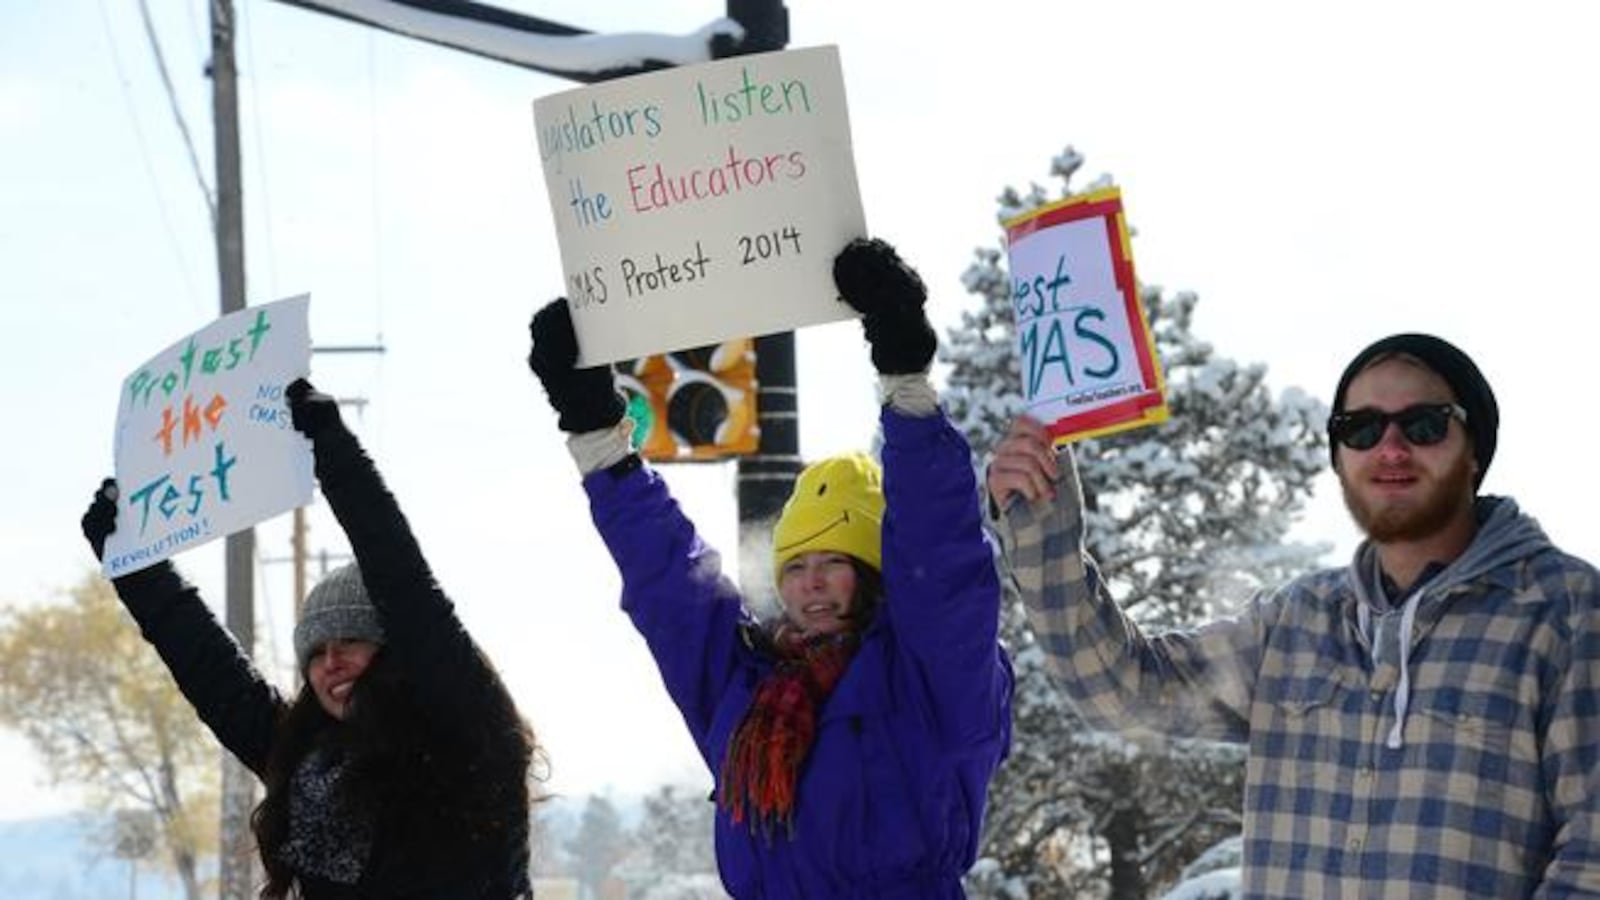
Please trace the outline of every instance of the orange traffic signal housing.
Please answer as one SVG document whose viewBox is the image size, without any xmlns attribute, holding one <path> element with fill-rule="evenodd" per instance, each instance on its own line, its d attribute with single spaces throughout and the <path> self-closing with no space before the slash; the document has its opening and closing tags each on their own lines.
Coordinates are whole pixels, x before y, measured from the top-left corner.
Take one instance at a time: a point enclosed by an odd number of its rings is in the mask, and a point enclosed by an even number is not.
<svg viewBox="0 0 1600 900">
<path fill-rule="evenodd" d="M 706 461 L 756 452 L 760 443 L 757 414 L 754 341 L 746 338 L 616 364 L 617 382 L 628 398 L 628 415 L 635 420 L 634 442 L 641 455 L 653 461 Z"/>
</svg>

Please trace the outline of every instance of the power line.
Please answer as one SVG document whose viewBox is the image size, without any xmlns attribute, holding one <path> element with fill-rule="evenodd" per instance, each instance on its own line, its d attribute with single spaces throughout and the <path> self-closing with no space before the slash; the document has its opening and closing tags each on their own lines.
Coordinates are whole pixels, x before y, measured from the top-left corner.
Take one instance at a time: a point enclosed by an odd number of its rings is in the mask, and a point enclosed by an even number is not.
<svg viewBox="0 0 1600 900">
<path fill-rule="evenodd" d="M 140 154 L 140 158 L 154 195 L 161 222 L 174 256 L 178 264 L 179 274 L 192 303 L 199 305 L 199 298 L 190 276 L 190 269 L 175 230 L 151 159 L 148 144 L 143 133 L 136 107 L 131 96 L 130 83 L 118 52 L 114 30 L 111 26 L 104 0 L 100 0 L 99 8 L 111 58 Z"/>
<path fill-rule="evenodd" d="M 379 200 L 380 190 L 380 177 L 378 127 L 380 123 L 377 90 L 376 53 L 375 35 L 368 28 L 366 37 L 369 116 L 369 151 L 372 163 L 368 166 L 369 178 L 369 197 L 371 224 L 373 262 L 372 267 L 374 312 L 378 319 L 376 330 L 381 344 L 382 326 L 383 280 L 383 248 Z"/>
<path fill-rule="evenodd" d="M 149 12 L 147 0 L 139 0 L 139 9 L 146 34 L 173 114 L 180 132 L 197 182 L 207 205 L 213 228 L 218 220 L 215 199 L 201 169 L 197 155 L 173 85 L 166 66 L 159 39 Z"/>
<path fill-rule="evenodd" d="M 266 646 L 265 659 L 269 663 L 260 667 L 274 672 L 281 667 L 280 647 L 277 637 L 277 625 L 273 610 L 274 606 L 270 583 L 266 576 L 264 564 L 272 560 L 262 557 L 259 543 L 252 549 L 255 562 L 253 568 L 256 574 L 256 587 L 262 601 L 258 606 L 265 625 L 265 642 Z"/>
<path fill-rule="evenodd" d="M 255 65 L 255 56 L 253 48 L 253 25 L 249 15 L 250 3 L 246 2 L 240 5 L 245 42 L 246 64 L 250 71 L 248 86 L 250 94 L 249 112 L 252 125 L 253 139 L 256 148 L 255 169 L 260 187 L 258 197 L 262 212 L 260 217 L 266 249 L 266 278 L 269 297 L 277 297 L 276 268 L 276 249 L 272 226 L 273 219 L 270 202 L 272 192 L 269 186 L 267 162 L 263 139 L 264 129 L 261 113 L 262 106 L 256 87 L 261 72 Z"/>
</svg>

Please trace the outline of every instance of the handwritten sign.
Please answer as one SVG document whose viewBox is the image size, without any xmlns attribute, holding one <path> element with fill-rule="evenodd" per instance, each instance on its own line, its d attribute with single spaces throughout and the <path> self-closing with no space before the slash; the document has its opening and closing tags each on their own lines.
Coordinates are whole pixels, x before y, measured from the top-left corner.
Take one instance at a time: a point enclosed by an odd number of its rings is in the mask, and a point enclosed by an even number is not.
<svg viewBox="0 0 1600 900">
<path fill-rule="evenodd" d="M 1113 187 L 1051 204 L 1005 222 L 1023 392 L 1027 411 L 1045 423 L 1058 444 L 1165 421 L 1168 417 L 1163 378 L 1148 325 L 1138 298 L 1129 240 L 1119 191 Z"/>
<path fill-rule="evenodd" d="M 115 434 L 115 470 L 120 492 L 117 524 L 105 547 L 103 570 L 108 577 L 126 575 L 217 537 L 238 531 L 311 500 L 312 466 L 309 442 L 292 427 L 283 394 L 284 385 L 309 371 L 308 295 L 232 312 L 160 352 L 123 381 Z"/>
<path fill-rule="evenodd" d="M 611 81 L 542 98 L 533 104 L 540 154 L 558 237 L 582 366 L 596 365 L 848 318 L 854 313 L 838 299 L 831 275 L 832 259 L 848 240 L 865 235 L 837 48 L 825 47 L 739 57 Z"/>
</svg>

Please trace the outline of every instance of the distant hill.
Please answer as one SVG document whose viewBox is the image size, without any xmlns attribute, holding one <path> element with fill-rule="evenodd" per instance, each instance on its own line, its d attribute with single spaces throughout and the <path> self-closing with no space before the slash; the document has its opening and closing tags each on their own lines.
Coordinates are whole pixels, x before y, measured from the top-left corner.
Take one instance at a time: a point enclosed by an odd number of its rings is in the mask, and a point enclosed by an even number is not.
<svg viewBox="0 0 1600 900">
<path fill-rule="evenodd" d="M 118 900 L 123 897 L 138 900 L 184 900 L 182 885 L 158 860 L 143 860 L 135 869 L 125 860 L 115 858 L 95 842 L 102 821 L 87 813 L 0 821 L 0 900 Z M 555 847 L 564 845 L 575 833 L 587 795 L 555 797 L 540 807 Z M 609 795 L 626 827 L 634 827 L 642 813 L 642 799 L 632 795 Z"/>
<path fill-rule="evenodd" d="M 142 900 L 184 900 L 181 884 L 158 869 L 155 861 L 142 861 L 135 870 L 127 861 L 114 858 L 94 843 L 99 821 L 86 815 L 68 815 L 0 822 L 0 898 L 7 900 L 114 900 L 121 897 Z"/>
</svg>

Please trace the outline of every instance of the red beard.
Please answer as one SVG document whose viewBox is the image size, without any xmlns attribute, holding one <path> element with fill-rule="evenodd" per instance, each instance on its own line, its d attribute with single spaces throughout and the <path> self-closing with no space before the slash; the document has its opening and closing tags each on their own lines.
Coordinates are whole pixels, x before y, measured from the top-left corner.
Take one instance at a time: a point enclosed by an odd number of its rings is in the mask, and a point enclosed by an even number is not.
<svg viewBox="0 0 1600 900">
<path fill-rule="evenodd" d="M 1429 489 L 1416 499 L 1404 501 L 1365 498 L 1352 488 L 1350 477 L 1341 471 L 1340 479 L 1345 505 L 1358 525 L 1372 541 L 1379 543 L 1423 540 L 1438 534 L 1464 514 L 1469 514 L 1474 495 L 1472 457 L 1470 452 L 1462 452 Z"/>
</svg>

